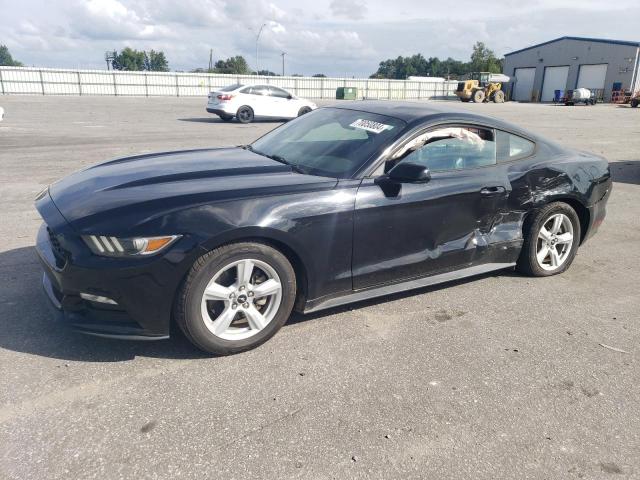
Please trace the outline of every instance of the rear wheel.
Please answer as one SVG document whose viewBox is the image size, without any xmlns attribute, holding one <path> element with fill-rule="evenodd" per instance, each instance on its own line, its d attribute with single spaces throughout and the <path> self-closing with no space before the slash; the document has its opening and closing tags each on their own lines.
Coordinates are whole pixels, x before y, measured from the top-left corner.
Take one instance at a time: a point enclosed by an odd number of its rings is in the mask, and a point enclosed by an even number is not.
<svg viewBox="0 0 640 480">
<path fill-rule="evenodd" d="M 238 110 L 236 114 L 236 117 L 240 123 L 251 123 L 254 119 L 254 113 L 251 107 L 247 106 L 243 106 L 238 109 Z"/>
<path fill-rule="evenodd" d="M 580 221 L 574 209 L 566 203 L 554 202 L 544 207 L 535 214 L 527 224 L 522 251 L 516 267 L 522 272 L 534 276 L 548 276 L 561 273 L 568 269 L 574 259 L 577 252 L 581 236 Z"/>
<path fill-rule="evenodd" d="M 307 106 L 301 107 L 298 113 L 298 117 L 308 113 L 311 111 L 311 108 Z"/>
<path fill-rule="evenodd" d="M 484 101 L 485 97 L 484 91 L 482 90 L 477 90 L 473 93 L 472 97 L 474 102 L 477 103 L 481 103 Z"/>
<path fill-rule="evenodd" d="M 295 272 L 285 256 L 273 248 L 264 244 L 244 242 L 224 246 L 207 253 L 196 261 L 183 285 L 176 308 L 176 321 L 189 340 L 199 348 L 207 352 L 222 355 L 236 353 L 254 348 L 271 338 L 286 322 L 294 305 L 296 290 Z"/>
<path fill-rule="evenodd" d="M 505 96 L 503 91 L 499 90 L 495 92 L 493 96 L 493 102 L 496 103 L 504 103 L 505 99 Z"/>
</svg>

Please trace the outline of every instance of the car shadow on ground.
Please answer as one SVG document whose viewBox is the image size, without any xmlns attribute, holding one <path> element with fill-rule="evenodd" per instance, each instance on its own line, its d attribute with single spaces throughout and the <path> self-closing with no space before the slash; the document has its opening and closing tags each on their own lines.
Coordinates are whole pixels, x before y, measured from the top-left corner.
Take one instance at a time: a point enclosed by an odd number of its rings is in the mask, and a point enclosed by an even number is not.
<svg viewBox="0 0 640 480">
<path fill-rule="evenodd" d="M 617 183 L 623 183 L 640 185 L 640 160 L 632 160 L 628 161 L 610 162 L 610 168 L 613 181 Z"/>
<path fill-rule="evenodd" d="M 193 359 L 208 358 L 213 356 L 200 351 L 190 344 L 174 324 L 170 339 L 161 341 L 127 341 L 94 337 L 73 332 L 55 321 L 42 288 L 42 271 L 34 247 L 24 247 L 0 253 L 0 348 L 23 353 L 70 361 L 99 362 L 113 362 L 133 360 L 136 356 L 170 359 Z M 305 315 L 294 313 L 285 326 L 299 323 L 425 293 L 490 276 L 514 274 L 510 269 L 439 285 L 390 295 Z"/>
<path fill-rule="evenodd" d="M 176 119 L 179 121 L 186 122 L 202 123 L 223 124 L 244 125 L 248 124 L 242 124 L 236 120 L 224 121 L 216 116 L 212 117 L 202 117 L 180 118 Z M 256 119 L 251 123 L 268 124 L 278 124 L 283 123 L 282 121 L 265 119 Z"/>
<path fill-rule="evenodd" d="M 192 359 L 211 357 L 192 346 L 179 332 L 172 333 L 170 340 L 148 342 L 115 340 L 88 336 L 71 331 L 55 321 L 42 288 L 42 270 L 33 246 L 0 252 L 0 336 L 0 348 L 18 352 L 71 361 L 102 362 L 114 362 L 131 360 L 138 356 L 172 359 Z"/>
</svg>

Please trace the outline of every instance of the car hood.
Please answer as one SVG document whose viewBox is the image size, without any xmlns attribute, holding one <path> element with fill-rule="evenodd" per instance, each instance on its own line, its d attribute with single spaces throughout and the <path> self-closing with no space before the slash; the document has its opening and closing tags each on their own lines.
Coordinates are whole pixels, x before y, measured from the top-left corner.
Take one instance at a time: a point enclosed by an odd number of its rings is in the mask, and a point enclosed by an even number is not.
<svg viewBox="0 0 640 480">
<path fill-rule="evenodd" d="M 209 203 L 263 195 L 283 194 L 311 190 L 318 188 L 334 188 L 337 179 L 295 173 L 291 167 L 241 148 L 220 148 L 159 153 L 117 159 L 76 172 L 51 185 L 49 191 L 51 198 L 61 213 L 70 224 L 79 231 L 85 231 L 108 216 L 129 217 L 135 225 L 162 214 Z"/>
</svg>

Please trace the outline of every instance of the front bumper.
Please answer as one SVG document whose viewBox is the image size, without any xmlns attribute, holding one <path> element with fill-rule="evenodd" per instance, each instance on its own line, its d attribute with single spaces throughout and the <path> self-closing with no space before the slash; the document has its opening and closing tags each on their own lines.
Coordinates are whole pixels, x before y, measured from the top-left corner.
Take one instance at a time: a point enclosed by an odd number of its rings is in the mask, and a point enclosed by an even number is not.
<svg viewBox="0 0 640 480">
<path fill-rule="evenodd" d="M 127 339 L 165 339 L 169 337 L 171 311 L 174 296 L 183 274 L 181 264 L 175 264 L 163 257 L 151 260 L 139 266 L 114 262 L 107 258 L 95 258 L 100 264 L 93 266 L 74 264 L 74 251 L 64 259 L 53 245 L 47 227 L 44 223 L 38 232 L 36 250 L 44 271 L 43 286 L 56 318 L 69 327 L 82 333 L 100 336 Z M 80 294 L 86 294 L 112 299 L 116 304 L 100 302 L 86 299 Z"/>
</svg>

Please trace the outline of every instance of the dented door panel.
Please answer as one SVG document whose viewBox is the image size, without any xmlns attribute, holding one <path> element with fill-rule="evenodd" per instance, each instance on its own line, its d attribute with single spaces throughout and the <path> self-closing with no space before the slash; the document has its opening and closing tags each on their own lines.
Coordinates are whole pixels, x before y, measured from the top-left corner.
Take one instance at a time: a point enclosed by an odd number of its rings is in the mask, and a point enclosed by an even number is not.
<svg viewBox="0 0 640 480">
<path fill-rule="evenodd" d="M 482 262 L 484 258 L 493 255 L 492 249 L 497 244 L 511 241 L 517 234 L 520 216 L 514 219 L 507 208 L 511 188 L 504 166 L 494 166 L 469 170 L 434 173 L 427 184 L 401 184 L 397 192 L 387 192 L 371 179 L 364 180 L 357 194 L 354 221 L 353 278 L 356 289 L 427 275 Z M 497 193 L 482 194 L 484 188 L 499 187 Z"/>
</svg>

